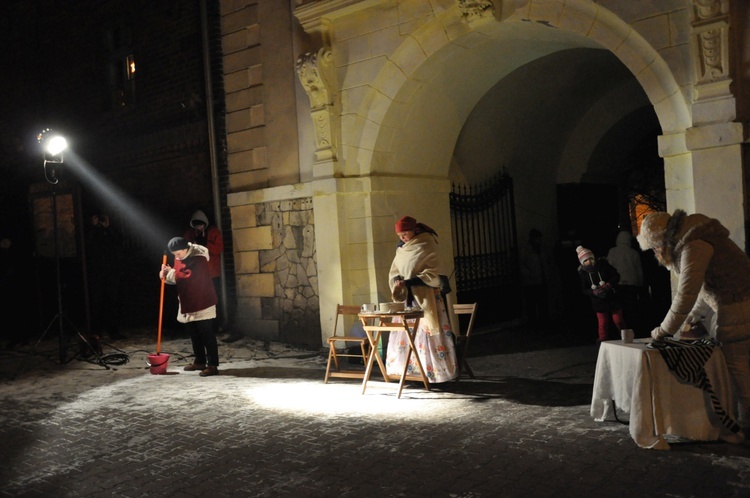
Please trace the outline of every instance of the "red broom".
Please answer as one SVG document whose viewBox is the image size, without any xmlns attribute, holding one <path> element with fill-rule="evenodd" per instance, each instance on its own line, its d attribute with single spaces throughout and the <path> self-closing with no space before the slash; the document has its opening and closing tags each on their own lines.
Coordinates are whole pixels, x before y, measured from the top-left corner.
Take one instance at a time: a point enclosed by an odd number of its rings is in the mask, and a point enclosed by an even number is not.
<svg viewBox="0 0 750 498">
<path fill-rule="evenodd" d="M 165 287 L 165 279 L 162 277 L 161 282 L 160 300 L 159 307 L 158 332 L 156 353 L 161 355 L 160 350 L 161 344 L 163 308 L 164 297 Z M 162 265 L 167 265 L 167 254 L 165 253 L 162 260 Z"/>
</svg>

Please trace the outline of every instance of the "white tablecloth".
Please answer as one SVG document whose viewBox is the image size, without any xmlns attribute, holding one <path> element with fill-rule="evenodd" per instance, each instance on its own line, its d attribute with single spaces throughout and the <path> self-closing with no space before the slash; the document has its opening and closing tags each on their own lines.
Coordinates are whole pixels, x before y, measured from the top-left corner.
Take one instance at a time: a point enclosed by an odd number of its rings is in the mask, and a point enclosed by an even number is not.
<svg viewBox="0 0 750 498">
<path fill-rule="evenodd" d="M 657 449 L 670 449 L 663 436 L 668 434 L 701 441 L 717 440 L 730 433 L 722 427 L 719 417 L 714 412 L 709 394 L 701 389 L 681 381 L 668 367 L 658 350 L 646 348 L 647 340 L 641 339 L 631 344 L 625 344 L 621 341 L 608 341 L 601 344 L 597 361 L 590 414 L 598 421 L 615 420 L 612 399 L 618 410 L 629 414 L 629 432 L 639 447 Z M 730 380 L 722 352 L 717 346 L 704 367 L 715 393 L 728 414 L 734 415 Z"/>
</svg>

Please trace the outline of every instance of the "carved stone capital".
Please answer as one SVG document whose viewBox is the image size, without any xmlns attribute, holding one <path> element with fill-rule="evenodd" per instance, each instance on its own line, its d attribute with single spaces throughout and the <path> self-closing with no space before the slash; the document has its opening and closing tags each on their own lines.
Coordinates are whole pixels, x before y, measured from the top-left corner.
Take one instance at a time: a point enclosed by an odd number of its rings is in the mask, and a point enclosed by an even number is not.
<svg viewBox="0 0 750 498">
<path fill-rule="evenodd" d="M 722 0 L 693 0 L 694 12 L 694 19 L 699 20 L 712 19 L 722 14 L 726 2 Z"/>
<path fill-rule="evenodd" d="M 459 8 L 461 11 L 464 18 L 469 21 L 473 21 L 481 19 L 494 17 L 495 6 L 492 0 L 458 0 Z"/>
<path fill-rule="evenodd" d="M 324 47 L 315 52 L 310 52 L 299 56 L 296 62 L 296 68 L 299 79 L 309 98 L 311 109 L 311 116 L 314 126 L 316 142 L 316 162 L 325 161 L 336 161 L 338 138 L 338 132 L 337 98 L 335 80 L 335 72 L 333 66 L 333 54 L 329 48 Z"/>
<path fill-rule="evenodd" d="M 333 96 L 334 88 L 332 85 L 332 52 L 327 48 L 322 48 L 316 52 L 309 52 L 299 56 L 296 62 L 296 70 L 301 83 L 308 95 L 312 109 L 319 109 L 333 104 Z"/>
</svg>

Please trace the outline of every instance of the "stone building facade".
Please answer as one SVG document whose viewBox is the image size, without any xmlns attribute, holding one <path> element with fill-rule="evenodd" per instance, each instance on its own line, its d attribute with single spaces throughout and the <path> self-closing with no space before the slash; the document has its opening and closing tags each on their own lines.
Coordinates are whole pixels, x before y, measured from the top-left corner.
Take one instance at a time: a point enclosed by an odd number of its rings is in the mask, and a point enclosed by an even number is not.
<svg viewBox="0 0 750 498">
<path fill-rule="evenodd" d="M 273 0 L 221 0 L 229 175 L 227 201 L 231 212 L 238 298 L 238 326 L 248 336 L 285 339 L 292 323 L 319 315 L 318 324 L 297 342 L 319 344 L 331 332 L 335 304 L 388 301 L 387 274 L 394 248 L 393 222 L 406 213 L 429 222 L 440 234 L 442 257 L 450 263 L 453 254 L 448 193 L 454 180 L 487 178 L 504 167 L 517 181 L 517 224 L 520 235 L 535 226 L 556 234 L 555 187 L 597 176 L 616 184 L 613 165 L 625 155 L 616 143 L 651 139 L 663 165 L 668 210 L 702 211 L 723 221 L 739 244 L 746 244 L 746 187 L 748 99 L 748 3 L 740 0 L 597 0 L 300 0 L 287 3 Z M 637 136 L 644 127 L 642 113 L 658 124 L 651 137 Z M 297 270 L 294 284 L 287 286 L 291 265 Z M 282 251 L 300 259 L 276 258 Z"/>
</svg>

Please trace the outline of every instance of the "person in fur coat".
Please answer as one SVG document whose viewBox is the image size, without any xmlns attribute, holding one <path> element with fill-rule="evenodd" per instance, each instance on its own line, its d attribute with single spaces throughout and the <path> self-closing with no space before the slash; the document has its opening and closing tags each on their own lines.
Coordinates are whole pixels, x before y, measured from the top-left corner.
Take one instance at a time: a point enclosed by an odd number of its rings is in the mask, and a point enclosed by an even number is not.
<svg viewBox="0 0 750 498">
<path fill-rule="evenodd" d="M 744 251 L 729 238 L 729 231 L 719 221 L 700 214 L 687 215 L 685 211 L 677 209 L 671 216 L 665 212 L 652 213 L 644 218 L 637 240 L 643 250 L 651 249 L 659 263 L 678 276 L 678 283 L 670 309 L 659 326 L 650 333 L 654 339 L 675 335 L 686 324 L 692 325 L 701 322 L 708 308 L 715 313 L 715 335 L 721 346 L 738 401 L 738 422 L 746 434 L 750 428 L 750 259 Z"/>
</svg>

